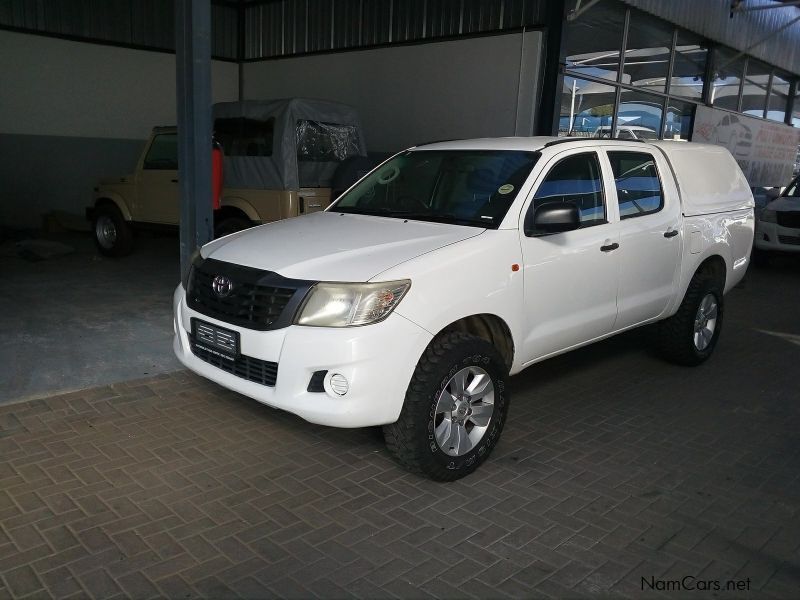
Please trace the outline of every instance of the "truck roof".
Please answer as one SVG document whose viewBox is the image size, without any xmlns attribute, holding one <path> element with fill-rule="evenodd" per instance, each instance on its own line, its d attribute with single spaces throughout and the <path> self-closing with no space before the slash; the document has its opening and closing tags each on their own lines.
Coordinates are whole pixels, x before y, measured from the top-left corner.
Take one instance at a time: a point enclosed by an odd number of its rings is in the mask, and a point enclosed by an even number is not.
<svg viewBox="0 0 800 600">
<path fill-rule="evenodd" d="M 436 142 L 415 147 L 418 151 L 441 150 L 499 150 L 538 151 L 554 146 L 584 147 L 589 148 L 605 147 L 610 148 L 622 146 L 629 148 L 633 145 L 652 151 L 658 150 L 668 162 L 679 189 L 683 213 L 688 216 L 752 208 L 754 204 L 752 192 L 744 175 L 730 152 L 722 146 L 671 140 L 622 140 L 572 137 L 536 136 L 527 137 L 485 138 Z"/>
<path fill-rule="evenodd" d="M 558 144 L 572 144 L 590 146 L 608 146 L 646 143 L 651 144 L 661 143 L 655 140 L 623 140 L 599 138 L 581 137 L 534 136 L 530 137 L 513 137 L 481 138 L 439 141 L 420 144 L 414 147 L 415 150 L 501 150 L 536 151 Z M 685 144 L 685 142 L 676 142 L 680 144 Z"/>
</svg>

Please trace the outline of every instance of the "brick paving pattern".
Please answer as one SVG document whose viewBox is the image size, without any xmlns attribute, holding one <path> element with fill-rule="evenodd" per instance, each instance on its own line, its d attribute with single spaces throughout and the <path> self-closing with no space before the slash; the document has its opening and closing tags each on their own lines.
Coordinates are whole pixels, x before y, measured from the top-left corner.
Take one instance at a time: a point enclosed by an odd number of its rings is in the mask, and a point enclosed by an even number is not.
<svg viewBox="0 0 800 600">
<path fill-rule="evenodd" d="M 796 598 L 800 592 L 800 316 L 800 269 L 791 261 L 748 276 L 747 286 L 730 294 L 722 344 L 709 364 L 693 370 L 667 365 L 643 350 L 644 335 L 637 332 L 534 366 L 513 380 L 510 419 L 494 455 L 475 475 L 452 484 L 437 484 L 403 472 L 386 454 L 379 429 L 338 430 L 315 426 L 232 393 L 185 371 L 0 408 L 0 597 L 188 598 L 333 597 L 381 598 L 572 597 L 598 594 L 633 597 L 676 597 L 675 592 L 642 590 L 642 578 L 750 581 L 747 596 Z"/>
</svg>

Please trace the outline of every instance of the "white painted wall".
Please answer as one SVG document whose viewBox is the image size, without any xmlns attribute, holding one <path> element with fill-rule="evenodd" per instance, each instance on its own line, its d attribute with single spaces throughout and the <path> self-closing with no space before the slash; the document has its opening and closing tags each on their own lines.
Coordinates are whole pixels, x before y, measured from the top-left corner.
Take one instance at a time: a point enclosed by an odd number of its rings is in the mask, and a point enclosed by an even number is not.
<svg viewBox="0 0 800 600">
<path fill-rule="evenodd" d="M 392 47 L 262 61 L 245 64 L 243 74 L 245 97 L 249 99 L 271 99 L 297 96 L 336 100 L 355 106 L 361 115 L 369 149 L 375 151 L 392 151 L 422 142 L 440 139 L 492 136 L 529 135 L 533 132 L 539 78 L 542 34 L 535 31 Z"/>
<path fill-rule="evenodd" d="M 175 56 L 171 54 L 84 43 L 0 30 L 0 133 L 108 138 L 145 139 L 154 125 L 169 125 L 176 123 L 176 91 Z M 238 95 L 238 66 L 233 63 L 212 61 L 212 95 L 215 102 L 236 100 Z"/>
</svg>

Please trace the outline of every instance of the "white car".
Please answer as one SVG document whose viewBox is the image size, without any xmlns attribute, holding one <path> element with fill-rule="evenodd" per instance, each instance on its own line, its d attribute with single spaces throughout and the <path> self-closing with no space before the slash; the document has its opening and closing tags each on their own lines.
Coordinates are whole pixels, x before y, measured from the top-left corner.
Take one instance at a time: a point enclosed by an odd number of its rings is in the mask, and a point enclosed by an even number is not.
<svg viewBox="0 0 800 600">
<path fill-rule="evenodd" d="M 766 258 L 768 252 L 781 252 L 800 253 L 800 177 L 798 177 L 784 190 L 782 194 L 767 204 L 760 213 L 757 222 L 755 240 L 754 244 L 761 258 Z"/>
<path fill-rule="evenodd" d="M 671 142 L 652 143 L 536 137 L 441 142 L 405 150 L 383 163 L 345 192 L 328 210 L 236 233 L 203 246 L 174 296 L 174 352 L 187 368 L 224 386 L 315 423 L 341 427 L 383 426 L 388 449 L 406 468 L 438 480 L 453 480 L 469 473 L 485 460 L 501 436 L 509 405 L 508 377 L 537 362 L 643 324 L 658 322 L 662 351 L 668 359 L 691 366 L 705 361 L 715 348 L 722 327 L 724 294 L 742 279 L 749 261 L 754 225 L 752 192 L 730 153 L 717 146 Z"/>
</svg>

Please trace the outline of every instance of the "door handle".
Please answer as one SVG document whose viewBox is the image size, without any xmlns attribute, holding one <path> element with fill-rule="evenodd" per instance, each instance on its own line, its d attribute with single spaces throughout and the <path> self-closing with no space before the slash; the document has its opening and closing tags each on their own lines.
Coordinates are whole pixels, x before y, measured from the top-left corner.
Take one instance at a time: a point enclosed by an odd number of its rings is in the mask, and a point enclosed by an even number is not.
<svg viewBox="0 0 800 600">
<path fill-rule="evenodd" d="M 679 234 L 679 230 L 672 230 L 668 231 L 663 234 L 665 238 L 671 238 L 676 236 Z"/>
<path fill-rule="evenodd" d="M 602 246 L 600 248 L 601 251 L 605 252 L 609 252 L 615 250 L 619 248 L 619 244 L 615 242 L 611 244 Z"/>
<path fill-rule="evenodd" d="M 178 183 L 178 179 L 171 179 L 171 182 L 176 183 Z"/>
</svg>

